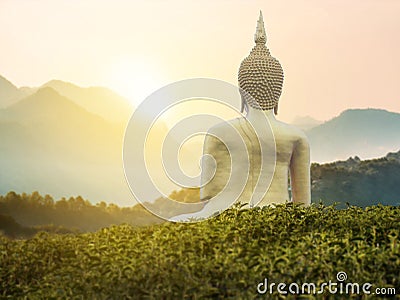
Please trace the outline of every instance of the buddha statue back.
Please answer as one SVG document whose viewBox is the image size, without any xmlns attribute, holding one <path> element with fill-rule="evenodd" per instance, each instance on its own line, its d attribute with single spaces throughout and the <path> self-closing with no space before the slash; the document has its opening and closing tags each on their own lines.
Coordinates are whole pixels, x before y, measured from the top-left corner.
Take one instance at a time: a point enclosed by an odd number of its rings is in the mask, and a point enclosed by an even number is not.
<svg viewBox="0 0 400 300">
<path fill-rule="evenodd" d="M 203 209 L 196 213 L 174 217 L 172 220 L 187 220 L 191 218 L 209 216 L 228 206 L 223 201 L 231 202 L 230 196 L 232 187 L 244 187 L 235 201 L 247 204 L 247 207 L 260 206 L 279 204 L 292 201 L 304 205 L 309 205 L 311 200 L 310 183 L 310 152 L 309 145 L 306 135 L 299 129 L 291 125 L 278 121 L 275 117 L 278 112 L 278 103 L 282 90 L 284 76 L 282 66 L 276 58 L 272 57 L 266 45 L 267 40 L 261 11 L 255 35 L 255 45 L 248 56 L 241 63 L 238 74 L 239 88 L 242 100 L 242 107 L 243 117 L 234 119 L 214 126 L 207 133 L 203 148 L 203 155 L 210 156 L 216 161 L 203 160 L 202 169 L 202 186 L 200 190 L 200 199 L 206 201 Z M 237 172 L 243 172 L 243 176 L 232 176 L 233 169 Z M 289 194 L 289 180 L 290 178 L 291 198 Z M 237 134 L 232 134 L 232 130 L 236 130 Z"/>
<path fill-rule="evenodd" d="M 203 164 L 202 169 L 205 177 L 210 178 L 209 172 L 215 172 L 213 178 L 201 188 L 201 200 L 208 200 L 223 192 L 229 180 L 233 180 L 231 175 L 232 163 L 242 165 L 238 168 L 244 172 L 240 180 L 246 180 L 246 184 L 240 196 L 236 201 L 249 204 L 250 207 L 284 203 L 292 201 L 308 205 L 310 201 L 310 174 L 309 145 L 306 136 L 300 129 L 276 120 L 273 111 L 254 110 L 250 109 L 246 118 L 239 118 L 223 123 L 211 128 L 205 140 L 203 154 L 212 156 L 216 162 L 216 169 L 213 164 Z M 233 127 L 241 137 L 246 146 L 247 153 L 236 141 L 230 140 L 227 127 Z M 266 118 L 271 129 L 262 136 L 254 129 L 258 122 L 264 122 L 256 120 Z M 243 157 L 248 156 L 248 163 L 246 159 L 232 161 L 232 157 Z M 233 186 L 241 186 L 240 182 L 232 182 Z M 290 182 L 292 198 L 289 194 L 289 177 Z M 229 143 L 230 147 L 229 151 L 224 143 Z M 249 169 L 246 173 L 247 163 Z M 236 151 L 240 153 L 232 153 Z"/>
<path fill-rule="evenodd" d="M 210 199 L 222 191 L 230 177 L 231 163 L 230 154 L 223 144 L 228 137 L 224 133 L 229 125 L 234 127 L 238 132 L 246 145 L 247 153 L 241 153 L 242 156 L 249 155 L 249 170 L 246 185 L 238 201 L 255 205 L 261 206 L 292 201 L 309 205 L 311 196 L 310 191 L 310 153 L 308 139 L 301 130 L 288 124 L 278 121 L 275 117 L 278 111 L 278 103 L 282 91 L 284 75 L 281 65 L 277 59 L 271 56 L 269 49 L 265 45 L 267 40 L 261 11 L 254 39 L 255 45 L 248 56 L 241 63 L 238 74 L 239 85 L 242 98 L 242 110 L 246 113 L 245 117 L 232 120 L 210 129 L 204 145 L 204 153 L 213 156 L 217 164 L 214 178 L 201 189 L 201 199 Z M 290 174 L 292 198 L 289 197 L 288 174 Z M 256 128 L 261 128 L 266 121 L 270 127 L 270 131 Z M 206 175 L 210 166 L 205 165 L 201 168 Z M 229 151 L 235 151 L 241 147 L 233 147 Z M 262 167 L 271 170 L 263 173 Z M 231 145 L 235 145 L 235 141 L 230 141 Z M 219 141 L 215 136 L 222 137 Z M 233 163 L 240 163 L 236 159 Z"/>
</svg>

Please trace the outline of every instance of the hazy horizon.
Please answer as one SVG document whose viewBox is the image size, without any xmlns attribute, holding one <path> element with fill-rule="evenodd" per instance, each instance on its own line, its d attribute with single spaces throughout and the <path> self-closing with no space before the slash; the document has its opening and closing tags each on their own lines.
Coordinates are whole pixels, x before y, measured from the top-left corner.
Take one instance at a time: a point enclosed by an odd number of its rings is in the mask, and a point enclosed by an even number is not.
<svg viewBox="0 0 400 300">
<path fill-rule="evenodd" d="M 27 86 L 25 85 L 17 86 L 12 82 L 10 83 L 19 88 L 27 88 L 38 89 L 27 93 L 26 95 L 19 99 L 14 103 L 10 104 L 12 105 L 16 104 L 22 100 L 31 96 L 37 92 L 40 89 L 49 87 L 53 89 L 58 93 L 60 93 L 59 91 L 50 85 L 48 86 L 49 83 L 54 82 L 62 82 L 66 84 L 71 84 L 76 87 L 85 89 L 88 88 L 106 88 L 110 90 L 119 96 L 125 98 L 134 110 L 139 104 L 133 103 L 126 97 L 109 87 L 105 86 L 94 85 L 82 86 L 73 82 L 67 81 L 60 79 L 51 79 L 43 83 L 38 86 Z M 167 114 L 162 116 L 160 120 L 164 121 L 167 127 L 172 127 L 181 119 L 188 116 L 188 113 L 193 112 L 197 112 L 199 108 L 195 104 L 195 108 L 190 108 L 190 106 L 181 104 L 170 109 L 171 111 L 166 112 Z M 313 123 L 311 127 L 313 127 L 323 123 L 331 120 L 337 117 L 344 112 L 349 110 L 366 109 L 372 109 L 385 110 L 389 112 L 395 112 L 384 108 L 374 107 L 361 108 L 359 107 L 355 107 L 353 108 L 346 108 L 342 111 L 335 115 L 333 115 L 327 119 L 324 120 L 315 118 L 310 115 L 296 115 L 290 120 L 287 121 L 296 125 L 296 122 L 302 122 L 306 125 L 310 122 L 314 121 L 318 121 L 318 123 Z M 224 111 L 218 113 L 227 119 L 234 118 L 238 112 L 234 113 L 228 113 Z M 218 109 L 223 107 L 217 105 L 214 109 Z M 10 82 L 7 78 L 6 79 L 1 73 L 0 76 Z M 212 104 L 208 110 L 213 109 L 213 108 Z M 86 108 L 81 104 L 77 104 L 84 108 Z M 103 118 L 102 114 L 98 114 Z"/>
</svg>

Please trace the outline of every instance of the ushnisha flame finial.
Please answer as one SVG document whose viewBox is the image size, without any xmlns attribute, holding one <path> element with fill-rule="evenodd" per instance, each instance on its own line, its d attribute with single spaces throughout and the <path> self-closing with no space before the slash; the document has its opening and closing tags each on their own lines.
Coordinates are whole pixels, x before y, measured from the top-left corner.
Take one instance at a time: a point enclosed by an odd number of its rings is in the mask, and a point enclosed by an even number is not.
<svg viewBox="0 0 400 300">
<path fill-rule="evenodd" d="M 257 22 L 257 26 L 255 35 L 254 36 L 254 40 L 256 44 L 261 44 L 265 45 L 266 43 L 266 35 L 263 18 L 262 12 L 260 9 L 260 13 L 259 18 Z"/>
</svg>

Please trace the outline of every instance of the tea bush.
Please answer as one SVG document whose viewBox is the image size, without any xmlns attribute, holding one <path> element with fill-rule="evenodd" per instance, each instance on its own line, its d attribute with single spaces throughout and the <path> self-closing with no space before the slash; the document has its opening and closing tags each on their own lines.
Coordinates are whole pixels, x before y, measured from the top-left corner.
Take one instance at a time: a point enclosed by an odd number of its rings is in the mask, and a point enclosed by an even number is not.
<svg viewBox="0 0 400 300">
<path fill-rule="evenodd" d="M 337 272 L 346 272 L 349 282 L 372 283 L 373 287 L 395 287 L 399 295 L 400 279 L 400 207 L 386 206 L 374 206 L 365 208 L 351 207 L 339 211 L 332 206 L 314 205 L 308 208 L 288 204 L 272 208 L 241 210 L 237 207 L 226 211 L 217 217 L 201 222 L 189 224 L 167 223 L 141 228 L 124 225 L 114 226 L 91 233 L 62 235 L 41 233 L 28 240 L 12 240 L 0 236 L 0 298 L 52 299 L 66 298 L 87 299 L 194 299 L 223 298 L 242 299 L 267 298 L 272 296 L 257 294 L 257 285 L 267 277 L 269 282 L 298 283 L 311 282 L 318 284 L 336 280 Z M 343 298 L 355 297 L 359 299 L 360 295 L 347 295 Z M 311 299 L 319 295 L 302 295 Z M 283 297 L 275 292 L 274 298 Z M 327 292 L 319 297 L 329 297 Z M 373 299 L 374 295 L 366 297 Z"/>
</svg>

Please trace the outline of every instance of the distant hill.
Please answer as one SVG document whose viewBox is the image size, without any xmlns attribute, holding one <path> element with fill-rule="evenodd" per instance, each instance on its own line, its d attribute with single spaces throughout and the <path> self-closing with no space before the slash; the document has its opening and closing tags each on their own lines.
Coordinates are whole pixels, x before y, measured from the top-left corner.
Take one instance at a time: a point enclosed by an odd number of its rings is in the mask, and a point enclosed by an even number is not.
<svg viewBox="0 0 400 300">
<path fill-rule="evenodd" d="M 5 78 L 1 76 L 0 77 L 0 109 L 8 106 L 16 102 L 23 97 L 27 95 L 27 90 L 25 89 L 20 90 L 13 84 Z"/>
<path fill-rule="evenodd" d="M 0 110 L 0 195 L 12 190 L 20 193 L 36 191 L 50 194 L 56 197 L 81 195 L 94 203 L 101 201 L 114 201 L 122 205 L 131 205 L 135 203 L 125 180 L 122 157 L 122 146 L 126 123 L 130 115 L 129 107 L 117 114 L 123 105 L 113 104 L 114 94 L 107 89 L 97 88 L 83 89 L 64 82 L 54 81 L 50 84 L 76 95 L 75 102 L 50 86 L 37 89 L 29 89 L 30 95 Z M 157 149 L 153 144 L 161 145 L 162 137 L 169 131 L 163 123 L 154 126 L 149 138 L 148 166 L 157 182 L 166 182 L 166 175 L 162 172 L 161 148 Z M 93 107 L 80 105 L 78 101 L 95 105 L 95 101 L 100 100 L 100 107 L 104 108 L 103 113 L 118 119 L 111 120 L 93 112 Z M 152 191 L 151 187 L 145 187 L 150 201 L 160 197 L 160 193 Z M 175 186 L 168 181 L 163 190 L 167 195 Z M 136 184 L 142 184 L 142 174 L 138 174 Z M 97 97 L 104 91 L 104 98 Z M 107 103 L 110 108 L 107 113 Z"/>
<path fill-rule="evenodd" d="M 291 123 L 291 124 L 296 126 L 305 131 L 315 127 L 323 123 L 324 122 L 315 119 L 309 116 L 305 116 L 303 117 L 297 116 Z"/>
<path fill-rule="evenodd" d="M 44 84 L 42 87 L 50 87 L 57 91 L 61 95 L 65 96 L 77 104 L 81 106 L 90 112 L 98 115 L 109 121 L 114 122 L 126 123 L 131 115 L 133 108 L 126 99 L 118 95 L 109 89 L 102 87 L 93 87 L 83 88 L 68 82 L 57 80 L 53 80 Z"/>
<path fill-rule="evenodd" d="M 311 160 L 314 162 L 327 162 L 344 159 L 356 155 L 363 159 L 368 159 L 382 156 L 391 151 L 397 151 L 400 147 L 400 114 L 379 109 L 351 109 L 345 111 L 335 118 L 305 132 L 310 139 L 311 153 Z"/>
<path fill-rule="evenodd" d="M 400 206 L 400 151 L 392 153 L 389 153 L 384 157 L 378 159 L 366 160 L 362 161 L 358 157 L 350 158 L 345 161 L 339 161 L 328 164 L 312 164 L 311 169 L 312 191 L 312 202 L 317 203 L 320 201 L 327 205 L 337 202 L 341 203 L 340 207 L 344 207 L 346 203 L 363 207 L 380 204 Z"/>
<path fill-rule="evenodd" d="M 122 97 L 111 90 L 103 87 L 88 87 L 86 88 L 80 87 L 71 83 L 58 80 L 52 80 L 44 84 L 40 87 L 17 87 L 4 77 L 0 76 L 0 109 L 5 108 L 16 103 L 26 97 L 32 95 L 41 88 L 47 87 L 51 87 L 61 95 L 68 98 L 91 113 L 97 114 L 108 121 L 126 124 L 133 110 L 132 106 L 126 98 Z"/>
<path fill-rule="evenodd" d="M 80 120 L 83 113 L 87 117 L 93 118 L 98 121 L 102 118 L 94 115 L 61 95 L 55 90 L 52 88 L 46 87 L 40 89 L 35 93 L 0 111 L 0 116 L 2 120 L 11 121 L 16 120 L 27 124 L 33 122 L 44 121 L 48 119 L 64 123 L 67 118 L 76 117 L 77 120 Z"/>
<path fill-rule="evenodd" d="M 0 194 L 13 190 L 20 192 L 31 192 L 36 190 L 59 197 L 66 195 L 81 195 L 95 202 L 112 200 L 124 205 L 131 205 L 132 197 L 125 180 L 122 164 L 122 147 L 124 130 L 133 108 L 127 100 L 108 89 L 99 87 L 82 88 L 67 82 L 53 80 L 38 88 L 24 87 L 18 88 L 0 75 Z"/>
<path fill-rule="evenodd" d="M 0 194 L 13 190 L 21 192 L 38 190 L 43 193 L 48 193 L 58 197 L 66 195 L 81 195 L 96 202 L 103 200 L 114 199 L 120 203 L 129 203 L 131 196 L 125 181 L 122 166 L 122 147 L 124 127 L 107 121 L 99 116 L 89 112 L 67 98 L 62 96 L 52 88 L 46 87 L 12 105 L 5 109 L 0 110 Z"/>
</svg>

